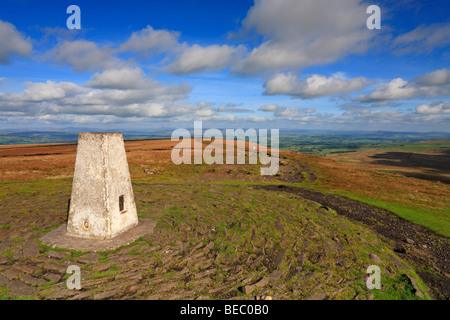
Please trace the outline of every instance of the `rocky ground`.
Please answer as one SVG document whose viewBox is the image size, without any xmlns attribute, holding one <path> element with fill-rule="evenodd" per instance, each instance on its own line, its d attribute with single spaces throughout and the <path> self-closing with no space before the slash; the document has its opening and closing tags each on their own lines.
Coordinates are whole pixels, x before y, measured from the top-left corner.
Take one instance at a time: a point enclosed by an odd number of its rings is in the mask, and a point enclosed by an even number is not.
<svg viewBox="0 0 450 320">
<path fill-rule="evenodd" d="M 354 221 L 360 222 L 369 227 L 384 239 L 385 242 L 389 242 L 392 249 L 400 256 L 413 264 L 416 268 L 420 276 L 430 288 L 432 294 L 435 298 L 449 300 L 450 296 L 450 243 L 449 239 L 434 232 L 422 226 L 410 222 L 397 216 L 391 212 L 341 196 L 300 188 L 278 185 L 270 185 L 257 187 L 278 192 L 282 191 L 297 194 L 306 199 L 312 200 L 322 204 L 324 207 L 331 208 L 339 214 L 348 218 Z"/>
<path fill-rule="evenodd" d="M 3 184 L 0 199 L 3 213 L 0 217 L 0 298 L 57 299 L 254 299 L 259 296 L 269 296 L 275 299 L 415 299 L 430 298 L 426 287 L 408 260 L 402 258 L 384 239 L 361 223 L 351 220 L 319 202 L 307 200 L 299 194 L 260 189 L 245 185 L 207 184 L 161 184 L 135 183 L 133 187 L 140 218 L 155 219 L 157 223 L 154 233 L 146 235 L 133 243 L 115 250 L 102 252 L 84 252 L 45 247 L 39 241 L 39 237 L 66 222 L 67 201 L 70 197 L 71 179 L 55 179 Z M 371 265 L 378 265 L 382 271 L 381 290 L 368 290 L 366 284 L 366 268 Z M 72 264 L 81 268 L 81 290 L 67 289 L 68 268 Z"/>
</svg>

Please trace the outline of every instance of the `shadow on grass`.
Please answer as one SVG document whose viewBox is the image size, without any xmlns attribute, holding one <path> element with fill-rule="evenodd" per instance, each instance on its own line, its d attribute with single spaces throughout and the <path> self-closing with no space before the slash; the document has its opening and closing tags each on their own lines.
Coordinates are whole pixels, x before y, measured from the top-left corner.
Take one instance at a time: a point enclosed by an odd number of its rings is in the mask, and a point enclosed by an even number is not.
<svg viewBox="0 0 450 320">
<path fill-rule="evenodd" d="M 395 166 L 403 168 L 424 168 L 423 172 L 397 172 L 405 176 L 434 181 L 440 181 L 447 184 L 450 184 L 450 178 L 439 175 L 442 174 L 450 174 L 450 149 L 444 149 L 441 154 L 436 155 L 410 152 L 391 152 L 379 153 L 369 157 L 375 160 L 371 163 L 382 165 Z"/>
</svg>

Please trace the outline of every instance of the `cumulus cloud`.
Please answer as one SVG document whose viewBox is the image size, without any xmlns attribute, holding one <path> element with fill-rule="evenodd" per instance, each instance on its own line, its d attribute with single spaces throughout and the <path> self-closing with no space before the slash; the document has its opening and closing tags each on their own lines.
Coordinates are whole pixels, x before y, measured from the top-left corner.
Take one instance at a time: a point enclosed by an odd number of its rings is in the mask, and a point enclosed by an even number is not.
<svg viewBox="0 0 450 320">
<path fill-rule="evenodd" d="M 152 55 L 159 54 L 171 50 L 175 48 L 179 45 L 178 40 L 180 33 L 172 31 L 164 30 L 156 30 L 149 25 L 147 27 L 139 31 L 133 33 L 127 41 L 120 45 L 118 52 L 135 52 L 139 53 L 142 57 L 149 57 Z"/>
<path fill-rule="evenodd" d="M 140 69 L 122 69 L 118 70 L 109 70 L 102 73 L 96 73 L 83 87 L 71 82 L 56 82 L 52 81 L 40 82 L 27 82 L 23 85 L 27 88 L 21 92 L 10 92 L 0 93 L 0 110 L 4 112 L 20 112 L 26 114 L 73 114 L 96 115 L 107 115 L 121 117 L 163 117 L 179 115 L 185 112 L 189 113 L 201 110 L 210 110 L 211 106 L 204 105 L 196 106 L 189 104 L 182 104 L 179 100 L 187 98 L 192 88 L 186 82 L 180 85 L 168 86 L 146 77 Z M 138 82 L 135 87 L 120 81 L 134 80 Z"/>
<path fill-rule="evenodd" d="M 95 73 L 91 78 L 84 86 L 97 89 L 108 89 L 106 90 L 93 90 L 88 97 L 92 100 L 107 101 L 111 103 L 136 103 L 152 99 L 157 100 L 178 100 L 187 98 L 193 88 L 186 82 L 176 86 L 166 86 L 162 83 L 145 76 L 144 72 L 139 68 L 120 68 L 122 69 L 107 70 L 100 73 Z"/>
<path fill-rule="evenodd" d="M 336 122 L 343 124 L 350 123 L 353 125 L 359 126 L 364 125 L 365 129 L 372 126 L 378 126 L 385 127 L 391 124 L 398 127 L 404 125 L 407 123 L 416 125 L 420 120 L 419 118 L 415 118 L 411 113 L 406 113 L 394 110 L 376 110 L 366 107 L 362 107 L 358 108 L 351 109 L 346 111 L 336 119 Z"/>
<path fill-rule="evenodd" d="M 354 100 L 365 102 L 380 102 L 388 100 L 395 100 L 408 99 L 418 97 L 426 97 L 430 98 L 437 97 L 442 97 L 450 95 L 450 69 L 443 69 L 437 70 L 415 78 L 409 81 L 399 78 L 394 79 L 377 87 L 374 91 L 368 94 L 364 94 L 357 96 Z"/>
<path fill-rule="evenodd" d="M 339 116 L 333 118 L 333 122 L 339 126 L 347 129 L 353 127 L 370 129 L 372 128 L 377 130 L 386 128 L 408 131 L 415 130 L 426 131 L 435 130 L 439 128 L 447 128 L 450 117 L 449 113 L 443 112 L 443 108 L 436 105 L 434 109 L 430 109 L 428 105 L 424 105 L 416 107 L 416 112 L 403 112 L 399 110 L 379 110 L 364 106 L 358 106 L 354 105 L 350 108 L 345 108 L 345 112 Z"/>
<path fill-rule="evenodd" d="M 47 27 L 41 27 L 40 30 L 42 32 L 42 36 L 40 40 L 41 43 L 45 43 L 49 41 L 55 40 L 59 42 L 68 41 L 72 41 L 76 38 L 86 34 L 88 30 L 83 28 L 79 29 L 75 32 L 72 30 L 61 26 L 51 27 L 45 26 Z"/>
<path fill-rule="evenodd" d="M 141 104 L 146 104 L 151 103 L 152 108 L 155 107 L 154 103 L 160 101 L 173 101 L 187 98 L 192 88 L 186 83 L 174 86 L 166 86 L 163 84 L 154 80 L 145 78 L 141 80 L 141 87 L 137 88 L 133 87 L 126 88 L 124 85 L 120 88 L 114 88 L 114 85 L 121 85 L 117 82 L 99 89 L 90 90 L 88 94 L 80 97 L 79 104 L 95 104 L 102 105 L 107 104 L 128 106 L 135 109 Z"/>
<path fill-rule="evenodd" d="M 272 112 L 274 117 L 283 118 L 290 120 L 308 121 L 313 120 L 317 120 L 318 117 L 323 117 L 325 114 L 317 113 L 315 108 L 308 108 L 290 107 L 280 106 L 276 104 L 269 104 L 261 106 L 258 110 L 265 112 Z"/>
<path fill-rule="evenodd" d="M 242 103 L 237 104 L 235 103 L 227 103 L 226 105 L 222 105 L 215 109 L 215 111 L 220 112 L 239 113 L 251 113 L 255 111 L 248 109 L 244 108 L 240 108 L 238 107 L 242 105 Z"/>
<path fill-rule="evenodd" d="M 322 75 L 313 75 L 304 80 L 299 81 L 293 73 L 281 73 L 276 75 L 264 83 L 265 90 L 264 94 L 269 95 L 284 94 L 304 99 L 308 99 L 355 91 L 361 91 L 367 84 L 367 80 L 362 77 L 353 78 L 348 80 L 333 76 L 328 78 Z"/>
<path fill-rule="evenodd" d="M 305 127 L 317 128 L 321 128 L 325 127 L 346 130 L 351 130 L 364 128 L 368 130 L 384 130 L 387 128 L 398 130 L 410 130 L 412 126 L 421 130 L 434 130 L 437 128 L 445 126 L 450 118 L 449 106 L 448 102 L 443 102 L 433 103 L 429 106 L 421 106 L 414 112 L 408 112 L 397 110 L 390 110 L 376 109 L 354 102 L 344 104 L 340 106 L 342 113 L 325 113 L 319 112 L 314 108 L 287 107 L 276 104 L 268 104 L 262 106 L 257 110 L 273 114 L 273 118 L 265 119 L 286 125 L 294 123 Z"/>
<path fill-rule="evenodd" d="M 132 33 L 130 37 L 116 48 L 109 45 L 100 46 L 93 41 L 68 39 L 66 35 L 66 30 L 62 31 L 57 28 L 44 29 L 44 32 L 49 35 L 56 35 L 59 43 L 52 49 L 43 56 L 48 60 L 63 64 L 70 65 L 75 72 L 96 71 L 101 71 L 126 67 L 130 67 L 131 63 L 119 58 L 117 54 L 128 52 L 131 53 L 136 53 L 142 58 L 149 58 L 154 55 L 170 52 L 171 53 L 178 52 L 182 46 L 178 41 L 180 33 L 166 30 L 155 30 L 150 25 L 139 31 Z"/>
<path fill-rule="evenodd" d="M 318 0 L 314 1 L 304 0 L 286 0 L 280 1 L 258 0 L 248 12 L 246 17 L 243 21 L 243 29 L 249 32 L 254 31 L 263 38 L 261 45 L 253 49 L 246 58 L 235 65 L 234 70 L 245 73 L 251 73 L 269 69 L 301 68 L 317 64 L 329 63 L 348 54 L 364 52 L 368 47 L 369 42 L 375 33 L 367 29 L 366 24 L 367 15 L 365 11 L 367 6 L 359 0 L 346 0 L 338 1 Z"/>
<path fill-rule="evenodd" d="M 231 107 L 225 106 L 221 105 L 223 106 L 219 106 L 216 110 L 217 112 L 221 112 L 238 113 L 250 113 L 254 111 L 249 109 L 243 108 Z"/>
<path fill-rule="evenodd" d="M 268 120 L 264 117 L 258 116 L 250 116 L 247 118 L 249 121 L 256 122 L 264 122 Z"/>
<path fill-rule="evenodd" d="M 277 110 L 278 106 L 279 105 L 273 104 L 269 104 L 261 106 L 258 110 L 260 111 L 269 112 L 269 111 L 273 111 Z"/>
<path fill-rule="evenodd" d="M 450 44 L 450 23 L 439 23 L 441 24 L 425 25 L 421 25 L 411 31 L 399 36 L 393 40 L 392 46 L 394 54 L 402 55 L 412 53 L 429 53 L 438 48 L 443 48 Z"/>
<path fill-rule="evenodd" d="M 187 74 L 205 71 L 221 70 L 230 66 L 236 54 L 238 54 L 242 49 L 242 47 L 234 47 L 226 45 L 212 45 L 204 47 L 194 44 L 193 46 L 184 48 L 181 54 L 165 69 L 169 72 L 175 74 Z"/>
<path fill-rule="evenodd" d="M 34 102 L 39 102 L 52 100 L 59 99 L 83 92 L 85 90 L 74 83 L 68 82 L 56 82 L 48 80 L 48 81 L 40 83 L 26 82 L 23 84 L 28 88 L 21 94 L 14 95 L 23 101 Z"/>
<path fill-rule="evenodd" d="M 99 47 L 95 42 L 84 40 L 76 40 L 74 41 L 64 41 L 51 50 L 47 54 L 47 59 L 63 64 L 70 65 L 75 72 L 92 71 L 103 70 L 117 68 L 124 65 L 126 63 L 113 55 L 113 50 L 108 47 Z"/>
<path fill-rule="evenodd" d="M 25 57 L 31 55 L 32 47 L 30 39 L 24 37 L 15 27 L 15 26 L 8 22 L 0 20 L 0 64 L 8 64 L 10 61 L 10 55 L 19 55 Z"/>
<path fill-rule="evenodd" d="M 92 76 L 91 80 L 86 83 L 85 86 L 96 88 L 122 89 L 129 89 L 144 88 L 149 85 L 150 79 L 145 78 L 142 69 L 138 68 L 122 68 L 120 69 L 107 70 L 100 73 L 96 73 Z"/>
<path fill-rule="evenodd" d="M 155 97 L 161 100 L 175 100 L 186 98 L 192 89 L 192 87 L 186 82 L 183 83 L 177 86 L 167 86 L 148 77 L 144 73 L 141 68 L 126 68 L 106 70 L 100 73 L 96 73 L 90 78 L 92 79 L 83 85 L 86 87 L 101 89 L 113 89 L 109 91 L 95 91 L 98 92 L 114 92 L 126 99 L 127 95 L 122 91 L 126 91 L 135 95 L 136 96 L 142 96 L 145 100 L 151 97 Z"/>
<path fill-rule="evenodd" d="M 437 102 L 433 103 L 430 105 L 423 104 L 416 107 L 416 113 L 423 114 L 450 114 L 450 102 L 446 101 L 448 102 Z"/>
<path fill-rule="evenodd" d="M 245 50 L 243 46 L 216 45 L 202 46 L 195 44 L 190 46 L 185 43 L 179 43 L 180 32 L 164 30 L 155 30 L 151 25 L 134 33 L 123 43 L 117 48 L 105 46 L 101 47 L 94 42 L 85 40 L 63 41 L 47 54 L 48 59 L 57 62 L 70 65 L 76 72 L 105 70 L 123 68 L 129 68 L 130 64 L 118 58 L 117 54 L 129 52 L 136 53 L 141 57 L 148 58 L 162 53 L 166 54 L 161 62 L 166 63 L 171 60 L 162 70 L 174 74 L 182 75 L 206 71 L 215 71 L 230 67 L 235 59 L 242 55 Z M 138 75 L 131 72 L 125 76 L 133 77 Z"/>
<path fill-rule="evenodd" d="M 237 104 L 235 103 L 228 103 L 223 107 L 230 108 L 235 108 L 242 105 L 242 103 Z"/>
<path fill-rule="evenodd" d="M 437 70 L 418 77 L 414 80 L 418 85 L 427 86 L 438 86 L 449 85 L 450 83 L 450 69 L 444 68 Z"/>
<path fill-rule="evenodd" d="M 405 80 L 401 78 L 396 78 L 385 84 L 377 88 L 371 93 L 367 95 L 360 95 L 355 99 L 360 101 L 369 102 L 373 102 L 387 100 L 395 100 L 402 99 L 411 98 L 419 94 L 417 88 L 412 86 Z"/>
</svg>

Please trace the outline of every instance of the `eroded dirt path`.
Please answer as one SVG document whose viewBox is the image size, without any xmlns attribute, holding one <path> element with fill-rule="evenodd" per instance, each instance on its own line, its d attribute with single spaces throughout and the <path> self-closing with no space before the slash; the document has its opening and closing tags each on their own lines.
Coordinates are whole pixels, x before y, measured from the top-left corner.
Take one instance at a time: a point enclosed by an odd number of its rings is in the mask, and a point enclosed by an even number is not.
<svg viewBox="0 0 450 320">
<path fill-rule="evenodd" d="M 342 196 L 324 193 L 317 191 L 301 188 L 279 185 L 255 186 L 254 187 L 278 192 L 282 191 L 299 195 L 303 198 L 317 202 L 336 211 L 339 214 L 345 216 L 350 219 L 362 223 L 385 238 L 390 243 L 394 251 L 417 267 L 417 272 L 430 289 L 430 293 L 437 299 L 450 299 L 450 241 L 448 238 L 441 236 L 422 226 L 413 223 L 401 218 L 389 211 L 356 201 Z"/>
</svg>

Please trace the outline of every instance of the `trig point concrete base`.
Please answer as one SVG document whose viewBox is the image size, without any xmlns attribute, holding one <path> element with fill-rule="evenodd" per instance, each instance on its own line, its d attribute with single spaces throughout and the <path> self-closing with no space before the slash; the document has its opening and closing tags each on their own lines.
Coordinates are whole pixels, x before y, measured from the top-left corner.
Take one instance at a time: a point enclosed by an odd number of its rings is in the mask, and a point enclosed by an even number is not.
<svg viewBox="0 0 450 320">
<path fill-rule="evenodd" d="M 41 241 L 46 245 L 77 250 L 101 251 L 113 249 L 122 245 L 126 245 L 144 235 L 152 232 L 156 222 L 149 220 L 138 220 L 122 133 L 79 133 L 76 159 L 67 225 L 62 226 L 42 237 Z"/>
<path fill-rule="evenodd" d="M 40 238 L 41 241 L 44 245 L 55 248 L 61 248 L 80 251 L 95 251 L 93 252 L 102 251 L 113 250 L 121 246 L 127 245 L 135 241 L 141 237 L 148 234 L 152 234 L 157 221 L 155 221 L 148 219 L 139 219 L 139 223 L 134 227 L 124 232 L 113 238 L 104 240 L 84 238 L 72 236 L 67 233 L 67 225 L 65 224 L 50 232 Z"/>
</svg>

